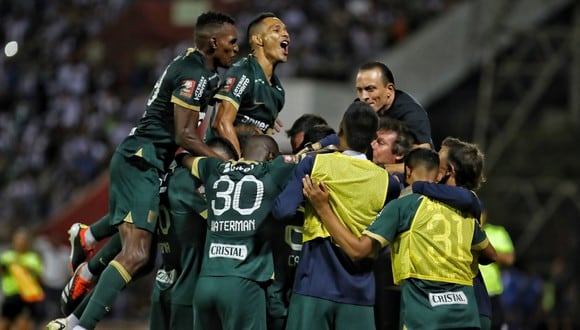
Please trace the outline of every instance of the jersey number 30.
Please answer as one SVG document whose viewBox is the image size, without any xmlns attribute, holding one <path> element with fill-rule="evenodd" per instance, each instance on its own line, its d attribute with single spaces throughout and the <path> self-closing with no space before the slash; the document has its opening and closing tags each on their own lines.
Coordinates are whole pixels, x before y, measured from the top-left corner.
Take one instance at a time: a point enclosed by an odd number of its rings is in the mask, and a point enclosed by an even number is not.
<svg viewBox="0 0 580 330">
<path fill-rule="evenodd" d="M 252 175 L 246 175 L 240 181 L 235 182 L 226 175 L 222 175 L 213 185 L 213 189 L 216 190 L 216 200 L 211 200 L 211 206 L 215 215 L 218 216 L 231 209 L 235 210 L 242 215 L 249 215 L 260 208 L 263 198 L 264 190 L 264 186 L 263 182 L 257 179 Z M 255 198 L 252 206 L 246 207 L 242 207 L 240 200 L 241 196 L 247 201 L 251 200 L 251 196 Z M 255 188 L 255 192 L 252 194 L 249 187 Z M 242 195 L 242 189 L 244 189 L 244 193 Z M 217 188 L 221 188 L 219 192 Z"/>
</svg>

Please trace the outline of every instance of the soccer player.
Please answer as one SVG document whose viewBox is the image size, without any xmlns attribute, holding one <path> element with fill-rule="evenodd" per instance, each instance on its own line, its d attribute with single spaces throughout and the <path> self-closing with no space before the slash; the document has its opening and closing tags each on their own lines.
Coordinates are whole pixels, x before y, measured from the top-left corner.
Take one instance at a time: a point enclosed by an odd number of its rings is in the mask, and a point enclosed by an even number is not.
<svg viewBox="0 0 580 330">
<path fill-rule="evenodd" d="M 152 294 L 152 306 L 150 316 L 150 328 L 155 329 L 191 329 L 193 325 L 193 294 L 201 261 L 200 257 L 205 237 L 205 220 L 199 220 L 200 217 L 204 219 L 206 201 L 203 197 L 202 186 L 189 175 L 189 171 L 178 165 L 172 168 L 160 189 L 161 197 L 160 221 L 156 233 L 156 241 L 162 257 L 162 264 L 158 272 Z M 118 232 L 87 262 L 81 263 L 80 270 L 75 273 L 78 277 L 76 285 L 85 287 L 84 294 L 61 306 L 66 318 L 60 318 L 52 321 L 47 328 L 54 326 L 75 326 L 82 315 L 89 301 L 89 292 L 101 271 L 105 269 L 107 260 L 113 260 L 121 244 Z M 226 159 L 235 157 L 235 150 L 229 141 L 217 137 L 205 143 L 217 154 Z M 191 314 L 192 318 L 182 317 Z M 85 273 L 89 268 L 93 271 Z M 63 293 L 63 299 L 68 299 Z"/>
<path fill-rule="evenodd" d="M 373 223 L 358 237 L 354 235 L 343 226 L 328 204 L 327 189 L 323 183 L 313 182 L 308 177 L 303 180 L 305 184 L 304 192 L 309 198 L 333 237 L 349 257 L 356 260 L 370 255 L 382 246 L 393 244 L 392 255 L 395 281 L 402 286 L 401 317 L 401 327 L 409 329 L 434 328 L 479 328 L 480 324 L 474 290 L 472 283 L 474 274 L 471 267 L 474 257 L 471 250 L 480 251 L 484 263 L 494 262 L 496 255 L 495 251 L 477 222 L 473 217 L 437 200 L 415 193 L 409 194 L 388 204 Z M 474 188 L 478 186 L 482 178 L 483 157 L 477 148 L 466 144 L 468 157 L 454 158 L 447 163 L 449 166 L 447 184 Z M 438 175 L 437 161 L 413 163 L 413 156 L 430 151 L 417 148 L 409 154 L 405 167 L 408 183 L 413 184 L 421 180 L 431 180 Z"/>
<path fill-rule="evenodd" d="M 209 12 L 199 16 L 196 23 L 195 36 L 196 49 L 189 49 L 174 59 L 168 66 L 156 83 L 147 101 L 146 111 L 136 126 L 117 148 L 110 164 L 109 225 L 117 228 L 123 248 L 103 271 L 87 306 L 75 328 L 84 329 L 93 329 L 109 310 L 118 295 L 140 270 L 144 270 L 150 259 L 150 249 L 159 211 L 159 190 L 160 180 L 167 171 L 178 146 L 197 154 L 218 156 L 196 136 L 199 112 L 205 110 L 218 86 L 219 77 L 217 71 L 218 67 L 230 67 L 238 51 L 236 24 L 229 15 L 213 12 Z M 91 245 L 78 225 L 71 234 L 73 243 L 79 240 L 87 245 Z M 72 263 L 78 262 L 84 251 L 73 244 Z M 92 237 L 100 236 L 91 229 Z M 73 281 L 79 276 L 73 276 Z"/>
<path fill-rule="evenodd" d="M 380 117 L 387 116 L 401 121 L 407 124 L 414 136 L 419 147 L 432 148 L 433 144 L 431 137 L 431 131 L 430 122 L 427 114 L 423 107 L 410 95 L 403 91 L 396 89 L 394 77 L 391 71 L 384 63 L 378 62 L 369 62 L 360 66 L 356 77 L 355 86 L 359 100 L 369 104 L 377 113 Z"/>
<path fill-rule="evenodd" d="M 378 116 L 368 104 L 357 101 L 350 105 L 344 114 L 339 129 L 339 152 L 309 156 L 303 159 L 295 169 L 292 180 L 276 200 L 272 212 L 274 218 L 285 219 L 294 216 L 298 207 L 304 200 L 302 193 L 303 186 L 302 179 L 306 174 L 317 180 L 323 180 L 329 185 L 332 196 L 332 206 L 350 230 L 359 235 L 372 221 L 388 200 L 396 198 L 400 191 L 399 184 L 388 172 L 367 160 L 365 153 L 378 128 Z M 303 246 L 296 272 L 295 281 L 288 314 L 287 329 L 351 329 L 355 328 L 366 329 L 374 328 L 373 308 L 375 292 L 375 283 L 371 261 L 351 262 L 334 243 L 312 207 L 306 202 L 303 232 Z"/>
<path fill-rule="evenodd" d="M 221 136 L 231 141 L 239 154 L 240 150 L 240 143 L 237 135 L 243 132 L 247 132 L 255 134 L 267 133 L 277 128 L 276 120 L 285 103 L 285 93 L 280 81 L 275 73 L 276 66 L 287 61 L 290 38 L 289 34 L 284 23 L 272 13 L 262 13 L 249 24 L 247 32 L 251 53 L 234 64 L 225 74 L 226 78 L 215 98 L 219 102 L 216 106 L 216 112 L 208 138 L 217 135 Z"/>
<path fill-rule="evenodd" d="M 206 221 L 207 213 L 207 204 L 203 187 L 200 182 L 190 175 L 190 170 L 180 165 L 174 168 L 168 175 L 165 186 L 161 195 L 161 210 L 156 235 L 156 243 L 161 256 L 161 264 L 157 274 L 152 293 L 152 301 L 149 328 L 159 330 L 186 330 L 193 329 L 194 323 L 193 297 L 201 265 L 207 225 Z M 222 138 L 217 137 L 205 143 L 223 159 L 234 159 L 236 152 L 230 142 Z"/>
<path fill-rule="evenodd" d="M 196 329 L 266 329 L 266 300 L 265 287 L 271 279 L 274 269 L 269 239 L 263 229 L 264 223 L 268 218 L 273 201 L 284 187 L 296 164 L 294 160 L 288 161 L 288 157 L 278 157 L 279 151 L 275 141 L 270 135 L 256 135 L 245 138 L 243 146 L 243 158 L 238 161 L 225 162 L 216 158 L 194 157 L 186 156 L 182 162 L 185 167 L 190 168 L 192 175 L 203 182 L 208 203 L 208 229 L 202 265 L 194 297 L 194 306 L 196 314 Z"/>
</svg>

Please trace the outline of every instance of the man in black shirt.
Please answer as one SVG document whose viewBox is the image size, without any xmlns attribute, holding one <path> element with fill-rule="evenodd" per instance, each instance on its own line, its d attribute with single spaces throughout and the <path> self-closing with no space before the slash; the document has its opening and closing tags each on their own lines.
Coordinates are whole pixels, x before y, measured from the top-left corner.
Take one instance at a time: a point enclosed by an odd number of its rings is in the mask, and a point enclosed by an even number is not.
<svg viewBox="0 0 580 330">
<path fill-rule="evenodd" d="M 396 89 L 393 75 L 389 68 L 384 64 L 380 62 L 369 62 L 362 65 L 359 69 L 356 79 L 356 87 L 358 99 L 370 105 L 377 113 L 381 117 L 386 116 L 405 122 L 415 137 L 418 147 L 432 148 L 431 130 L 428 115 L 424 109 L 412 96 L 405 92 Z"/>
</svg>

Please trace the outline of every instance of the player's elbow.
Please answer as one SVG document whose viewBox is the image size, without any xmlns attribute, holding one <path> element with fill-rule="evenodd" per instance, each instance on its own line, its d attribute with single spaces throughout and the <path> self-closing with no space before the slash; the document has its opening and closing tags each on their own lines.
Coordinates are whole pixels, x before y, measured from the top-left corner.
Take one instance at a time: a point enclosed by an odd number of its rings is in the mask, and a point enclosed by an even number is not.
<svg viewBox="0 0 580 330">
<path fill-rule="evenodd" d="M 272 216 L 276 219 L 280 220 L 290 218 L 294 216 L 295 214 L 296 213 L 288 209 L 278 208 L 273 208 L 272 211 Z"/>
<path fill-rule="evenodd" d="M 485 265 L 490 264 L 496 262 L 498 257 L 495 249 L 492 244 L 489 244 L 482 252 L 478 260 L 479 264 Z"/>
<path fill-rule="evenodd" d="M 357 262 L 362 260 L 368 258 L 368 255 L 360 251 L 359 251 L 352 249 L 351 250 L 351 251 L 347 253 L 351 260 Z"/>
<path fill-rule="evenodd" d="M 345 251 L 348 256 L 354 261 L 360 261 L 364 259 L 368 259 L 371 256 L 373 247 L 372 245 L 373 243 L 365 236 L 363 236 L 355 242 L 346 245 Z"/>
<path fill-rule="evenodd" d="M 188 149 L 189 146 L 191 141 L 196 139 L 196 134 L 187 128 L 182 128 L 184 129 L 177 130 L 175 133 L 175 143 L 179 146 L 184 147 L 182 148 Z"/>
</svg>

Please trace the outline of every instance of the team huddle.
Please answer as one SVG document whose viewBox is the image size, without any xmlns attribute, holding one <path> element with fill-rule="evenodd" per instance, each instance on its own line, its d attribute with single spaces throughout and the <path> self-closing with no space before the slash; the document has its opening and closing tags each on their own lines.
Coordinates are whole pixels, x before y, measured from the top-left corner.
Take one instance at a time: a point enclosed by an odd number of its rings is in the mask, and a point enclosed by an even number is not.
<svg viewBox="0 0 580 330">
<path fill-rule="evenodd" d="M 258 15 L 246 28 L 251 53 L 235 61 L 239 50 L 235 21 L 224 13 L 208 12 L 199 16 L 195 28 L 195 46 L 177 57 L 167 66 L 151 92 L 142 118 L 117 149 L 110 162 L 109 213 L 90 227 L 76 222 L 70 229 L 72 277 L 62 291 L 61 308 L 66 317 L 49 322 L 46 329 L 94 329 L 111 309 L 118 295 L 128 284 L 155 269 L 157 252 L 161 255 L 151 298 L 150 329 L 417 329 L 488 329 L 490 313 L 489 300 L 477 266 L 495 261 L 496 253 L 478 222 L 483 208 L 474 192 L 483 181 L 483 155 L 475 145 L 448 136 L 438 152 L 434 152 L 427 112 L 408 94 L 395 88 L 394 77 L 386 65 L 377 61 L 360 65 L 356 79 L 357 100 L 346 106 L 338 128 L 329 127 L 325 119 L 312 113 L 299 116 L 287 132 L 293 153 L 283 155 L 271 134 L 282 130 L 278 115 L 284 105 L 285 91 L 275 72 L 277 65 L 287 61 L 291 40 L 285 24 L 271 12 Z M 108 237 L 107 243 L 97 251 L 94 245 Z M 217 68 L 227 69 L 221 78 Z"/>
</svg>

